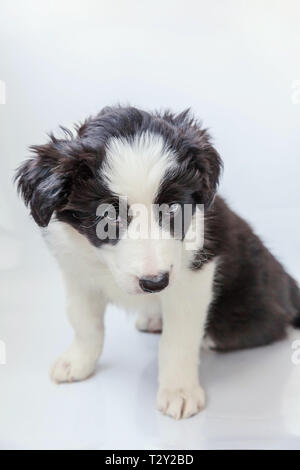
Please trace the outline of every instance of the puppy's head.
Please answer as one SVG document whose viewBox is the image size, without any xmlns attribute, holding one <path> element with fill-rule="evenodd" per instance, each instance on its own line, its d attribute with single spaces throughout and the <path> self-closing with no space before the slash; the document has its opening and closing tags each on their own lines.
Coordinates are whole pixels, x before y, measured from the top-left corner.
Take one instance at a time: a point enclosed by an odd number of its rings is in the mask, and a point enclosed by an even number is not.
<svg viewBox="0 0 300 470">
<path fill-rule="evenodd" d="M 208 134 L 189 115 L 187 111 L 177 115 L 169 113 L 151 114 L 132 108 L 117 107 L 105 109 L 93 119 L 89 119 L 79 128 L 75 137 L 67 131 L 64 139 L 57 139 L 52 136 L 50 142 L 45 145 L 32 147 L 34 157 L 24 162 L 17 171 L 18 188 L 38 225 L 46 227 L 52 218 L 69 224 L 90 242 L 96 248 L 97 254 L 109 267 L 120 287 L 131 293 L 159 292 L 175 279 L 185 252 L 187 235 L 191 230 L 203 233 L 203 227 L 198 224 L 196 216 L 199 210 L 203 221 L 203 211 L 213 203 L 221 167 L 220 157 L 211 144 Z"/>
</svg>

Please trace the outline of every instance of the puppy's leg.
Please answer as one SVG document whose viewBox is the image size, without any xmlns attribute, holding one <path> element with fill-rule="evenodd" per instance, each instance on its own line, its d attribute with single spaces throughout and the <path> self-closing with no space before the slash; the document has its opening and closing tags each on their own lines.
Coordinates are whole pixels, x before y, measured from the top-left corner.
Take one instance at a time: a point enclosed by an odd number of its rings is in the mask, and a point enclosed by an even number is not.
<svg viewBox="0 0 300 470">
<path fill-rule="evenodd" d="M 200 343 L 203 337 L 205 323 L 209 306 L 212 299 L 212 287 L 214 272 L 214 262 L 210 262 L 198 272 L 186 272 L 184 280 L 179 282 L 177 288 L 171 288 L 162 296 L 163 314 L 163 331 L 161 339 L 159 355 L 159 387 L 157 404 L 160 411 L 176 419 L 189 417 L 197 413 L 204 407 L 205 399 L 204 392 L 199 383 L 198 371 Z"/>
<path fill-rule="evenodd" d="M 66 279 L 67 303 L 67 310 L 69 318 L 75 332 L 75 337 L 72 344 L 63 355 L 56 360 L 51 370 L 51 378 L 56 382 L 69 382 L 83 380 L 90 376 L 94 372 L 97 362 L 102 350 L 104 335 L 104 314 L 105 304 L 100 291 L 98 292 L 95 288 L 75 282 L 71 279 Z"/>
</svg>

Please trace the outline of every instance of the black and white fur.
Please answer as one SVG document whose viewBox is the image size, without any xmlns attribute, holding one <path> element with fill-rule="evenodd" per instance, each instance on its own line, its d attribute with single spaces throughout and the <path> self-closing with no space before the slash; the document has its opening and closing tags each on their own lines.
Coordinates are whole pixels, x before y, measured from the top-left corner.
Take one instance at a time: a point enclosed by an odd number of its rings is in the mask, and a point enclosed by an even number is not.
<svg viewBox="0 0 300 470">
<path fill-rule="evenodd" d="M 137 325 L 139 329 L 153 331 L 162 330 L 159 353 L 159 386 L 157 404 L 162 412 L 178 419 L 196 414 L 204 405 L 205 397 L 198 378 L 199 351 L 202 340 L 205 336 L 214 348 L 223 351 L 266 344 L 284 337 L 288 324 L 299 325 L 300 305 L 299 290 L 295 282 L 265 247 L 246 222 L 233 213 L 219 196 L 215 196 L 222 163 L 206 132 L 186 111 L 178 115 L 170 113 L 148 113 L 132 107 L 113 107 L 104 109 L 77 129 L 75 136 L 65 129 L 65 138 L 59 139 L 52 136 L 48 144 L 33 147 L 34 157 L 24 162 L 17 172 L 18 186 L 36 222 L 44 228 L 45 237 L 59 262 L 65 282 L 68 315 L 75 332 L 74 342 L 54 364 L 50 375 L 57 382 L 84 380 L 93 373 L 102 349 L 104 334 L 103 316 L 107 303 L 111 302 L 138 313 Z M 119 196 L 126 197 L 128 208 L 140 202 L 151 211 L 152 204 L 192 204 L 194 211 L 189 226 L 194 228 L 197 204 L 204 206 L 204 243 L 187 248 L 187 237 L 178 238 L 133 240 L 124 236 L 117 220 L 118 236 L 116 240 L 100 240 L 96 235 L 97 207 L 102 202 L 117 204 Z M 140 279 L 160 279 L 161 273 L 167 273 L 169 284 L 160 291 L 148 293 L 141 289 Z M 151 215 L 154 228 L 159 229 L 159 220 Z M 128 216 L 128 233 L 133 229 L 132 217 Z M 195 230 L 203 231 L 202 224 Z"/>
</svg>

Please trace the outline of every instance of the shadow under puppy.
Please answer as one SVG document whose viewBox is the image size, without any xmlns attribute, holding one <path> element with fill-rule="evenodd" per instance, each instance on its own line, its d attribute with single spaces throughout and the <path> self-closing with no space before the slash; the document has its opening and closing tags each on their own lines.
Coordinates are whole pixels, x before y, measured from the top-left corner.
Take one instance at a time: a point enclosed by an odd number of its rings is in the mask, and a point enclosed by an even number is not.
<svg viewBox="0 0 300 470">
<path fill-rule="evenodd" d="M 44 228 L 43 232 L 60 265 L 65 283 L 68 315 L 75 332 L 74 342 L 52 367 L 51 376 L 57 382 L 83 380 L 92 374 L 102 350 L 104 331 L 103 317 L 106 304 L 112 302 L 139 313 L 137 324 L 143 330 L 159 330 L 163 324 L 159 353 L 159 387 L 157 405 L 162 412 L 176 418 L 186 417 L 196 414 L 204 405 L 205 397 L 198 378 L 199 350 L 204 335 L 212 347 L 224 351 L 263 345 L 284 338 L 288 325 L 300 326 L 300 296 L 297 284 L 262 243 L 246 222 L 234 213 L 216 193 L 222 162 L 211 142 L 207 131 L 186 111 L 180 114 L 147 112 L 131 107 L 113 107 L 103 109 L 96 117 L 87 119 L 76 131 L 76 136 L 66 129 L 64 138 L 58 139 L 51 135 L 48 144 L 31 147 L 35 155 L 20 166 L 16 176 L 18 187 L 37 224 Z M 145 208 L 144 236 L 137 236 L 137 207 Z"/>
</svg>

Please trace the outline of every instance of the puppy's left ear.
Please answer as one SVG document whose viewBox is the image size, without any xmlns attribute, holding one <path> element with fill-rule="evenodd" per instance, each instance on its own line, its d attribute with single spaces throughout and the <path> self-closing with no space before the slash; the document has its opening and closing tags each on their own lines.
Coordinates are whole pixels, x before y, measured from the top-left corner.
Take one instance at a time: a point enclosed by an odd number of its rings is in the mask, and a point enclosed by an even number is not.
<svg viewBox="0 0 300 470">
<path fill-rule="evenodd" d="M 219 181 L 219 179 L 223 165 L 222 160 L 219 154 L 210 142 L 209 137 L 205 137 L 204 142 L 193 149 L 193 162 L 198 172 L 200 186 L 197 195 L 201 203 L 205 205 L 208 209 L 213 203 Z"/>
<path fill-rule="evenodd" d="M 26 206 L 30 206 L 32 216 L 37 224 L 42 227 L 46 227 L 49 223 L 52 215 L 55 211 L 62 209 L 69 201 L 73 188 L 74 184 L 84 184 L 94 175 L 95 169 L 92 164 L 94 157 L 82 144 L 75 139 L 71 138 L 69 132 L 62 128 L 69 137 L 69 139 L 56 139 L 52 134 L 50 142 L 44 145 L 34 146 L 30 148 L 35 155 L 34 157 L 24 162 L 17 170 L 15 177 L 15 181 L 17 181 L 18 191 L 23 197 Z"/>
<path fill-rule="evenodd" d="M 15 181 L 17 181 L 18 192 L 22 195 L 26 206 L 30 206 L 31 214 L 38 225 L 45 228 L 48 224 L 54 211 L 67 203 L 71 188 L 71 182 L 69 177 L 60 174 L 55 171 L 55 164 L 51 165 L 50 161 L 46 159 L 44 160 L 38 156 L 22 163 L 16 172 Z"/>
</svg>

